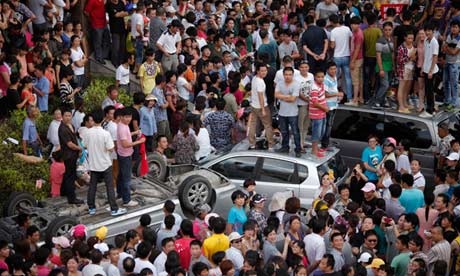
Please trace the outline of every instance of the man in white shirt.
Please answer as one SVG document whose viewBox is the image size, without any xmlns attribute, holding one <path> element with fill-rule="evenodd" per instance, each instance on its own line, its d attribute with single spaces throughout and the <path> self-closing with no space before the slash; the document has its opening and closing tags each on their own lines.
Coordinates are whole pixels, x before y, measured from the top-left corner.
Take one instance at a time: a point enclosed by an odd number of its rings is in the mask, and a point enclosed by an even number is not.
<svg viewBox="0 0 460 276">
<path fill-rule="evenodd" d="M 312 222 L 312 228 L 313 232 L 304 237 L 304 243 L 309 246 L 306 246 L 306 254 L 310 264 L 308 268 L 308 273 L 310 274 L 318 267 L 321 260 L 326 252 L 326 248 L 323 236 L 325 232 L 326 228 L 325 221 L 321 219 L 315 218 Z"/>
<path fill-rule="evenodd" d="M 277 86 L 275 85 L 281 82 L 285 80 L 284 79 L 283 68 L 290 67 L 294 69 L 294 77 L 295 79 L 299 77 L 300 75 L 300 71 L 294 68 L 294 62 L 291 56 L 287 55 L 283 57 L 282 62 L 282 67 L 276 73 L 274 81 L 275 87 Z"/>
<path fill-rule="evenodd" d="M 104 270 L 100 264 L 103 258 L 103 254 L 97 249 L 93 249 L 91 252 L 91 263 L 85 266 L 82 271 L 82 276 L 93 276 L 99 274 L 103 276 L 107 276 Z"/>
<path fill-rule="evenodd" d="M 261 18 L 259 21 L 259 29 L 255 31 L 252 33 L 253 39 L 255 46 L 255 50 L 259 50 L 258 49 L 262 43 L 262 39 L 259 33 L 261 29 L 262 30 L 267 30 L 269 41 L 274 40 L 274 37 L 272 31 L 268 30 L 270 29 L 270 21 L 264 18 Z"/>
<path fill-rule="evenodd" d="M 60 109 L 56 109 L 53 114 L 53 119 L 50 124 L 48 128 L 47 137 L 48 141 L 53 145 L 52 152 L 58 151 L 60 147 L 59 140 L 58 130 L 62 120 L 62 113 Z"/>
<path fill-rule="evenodd" d="M 125 252 L 124 253 L 124 249 L 126 246 L 126 236 L 123 234 L 117 234 L 119 235 L 115 236 L 115 245 L 118 250 L 119 254 L 119 258 L 118 261 L 117 266 L 120 272 L 124 275 L 125 273 L 125 271 L 123 267 L 123 263 L 126 258 L 133 258 L 133 256 L 132 255 Z"/>
<path fill-rule="evenodd" d="M 132 41 L 135 42 L 135 68 L 133 73 L 137 74 L 139 68 L 143 61 L 143 51 L 144 45 L 143 41 L 144 31 L 144 17 L 143 19 L 144 11 L 145 6 L 141 3 L 138 3 L 135 10 L 131 17 L 131 31 Z"/>
<path fill-rule="evenodd" d="M 163 54 L 161 61 L 163 72 L 166 72 L 171 70 L 175 71 L 177 68 L 179 62 L 178 57 L 177 49 L 181 49 L 181 38 L 179 30 L 183 27 L 178 19 L 174 19 L 169 26 L 168 30 L 161 35 L 156 44 L 157 47 Z"/>
<path fill-rule="evenodd" d="M 168 238 L 163 239 L 162 244 L 162 252 L 157 257 L 154 262 L 154 265 L 158 273 L 161 273 L 165 271 L 165 263 L 167 259 L 167 255 L 172 251 L 175 250 L 175 246 L 174 239 L 170 237 Z"/>
<path fill-rule="evenodd" d="M 104 130 L 101 126 L 104 117 L 102 110 L 96 110 L 92 115 L 95 125 L 87 130 L 82 137 L 84 146 L 88 149 L 89 168 L 91 173 L 91 177 L 90 186 L 88 190 L 88 200 L 89 214 L 93 216 L 96 212 L 95 197 L 97 188 L 97 184 L 100 179 L 104 179 L 106 186 L 107 194 L 112 216 L 122 215 L 128 211 L 123 208 L 118 208 L 113 187 L 112 164 L 111 152 L 114 150 L 114 143 L 110 133 Z"/>
<path fill-rule="evenodd" d="M 349 27 L 340 24 L 338 16 L 334 14 L 329 17 L 329 21 L 335 26 L 331 32 L 331 43 L 330 45 L 333 50 L 334 48 L 334 61 L 337 66 L 337 79 L 341 79 L 340 78 L 341 73 L 343 73 L 346 84 L 345 92 L 347 96 L 347 100 L 350 101 L 352 100 L 352 82 L 350 68 L 350 48 L 351 42 L 353 35 Z"/>
<path fill-rule="evenodd" d="M 174 212 L 176 207 L 174 202 L 170 200 L 166 200 L 163 207 L 164 217 L 168 216 L 169 215 L 173 215 L 175 219 L 175 221 L 172 231 L 176 233 L 180 230 L 180 226 L 182 222 L 183 218 L 178 214 Z M 162 222 L 161 227 L 161 229 L 166 229 L 165 224 L 166 223 Z"/>
<path fill-rule="evenodd" d="M 104 109 L 104 114 L 105 116 L 104 121 L 102 125 L 104 129 L 105 130 L 109 132 L 111 136 L 114 143 L 115 149 L 111 154 L 112 162 L 112 167 L 113 181 L 114 187 L 116 187 L 116 183 L 118 172 L 118 163 L 116 151 L 117 131 L 119 118 L 115 118 L 115 112 L 116 110 L 114 106 L 110 105 L 105 108 Z"/>
<path fill-rule="evenodd" d="M 120 271 L 117 267 L 120 255 L 118 249 L 116 248 L 110 248 L 109 251 L 108 255 L 110 260 L 110 263 L 105 267 L 105 271 L 108 276 L 121 276 Z"/>
<path fill-rule="evenodd" d="M 110 105 L 115 107 L 117 104 L 118 90 L 116 86 L 115 85 L 111 85 L 107 87 L 107 95 L 104 99 L 101 105 L 102 109 L 106 109 L 104 108 Z"/>
<path fill-rule="evenodd" d="M 135 63 L 135 59 L 133 54 L 127 54 L 122 58 L 121 63 L 118 67 L 116 71 L 116 84 L 117 88 L 121 88 L 124 89 L 127 94 L 130 95 L 130 65 L 131 65 Z"/>
<path fill-rule="evenodd" d="M 261 120 L 265 130 L 265 134 L 268 141 L 269 146 L 269 150 L 273 150 L 272 148 L 274 144 L 273 136 L 272 123 L 271 113 L 267 103 L 266 90 L 266 86 L 264 80 L 268 71 L 267 64 L 256 64 L 256 76 L 253 78 L 251 86 L 251 96 L 250 100 L 252 109 L 249 124 L 249 132 L 248 136 L 250 147 L 249 149 L 255 149 L 255 139 L 257 123 L 258 120 Z"/>
<path fill-rule="evenodd" d="M 435 175 L 434 180 L 435 188 L 433 192 L 434 196 L 436 197 L 440 194 L 447 193 L 449 189 L 449 184 L 446 183 L 446 179 L 447 175 L 446 171 L 442 169 L 436 169 L 435 171 Z"/>
<path fill-rule="evenodd" d="M 230 248 L 225 251 L 225 257 L 233 263 L 236 271 L 237 270 L 238 271 L 242 269 L 244 261 L 244 259 L 241 249 L 242 251 L 242 236 L 237 232 L 233 232 L 229 235 L 230 247 Z"/>
<path fill-rule="evenodd" d="M 435 74 L 439 71 L 437 64 L 439 49 L 439 45 L 437 40 L 434 36 L 434 25 L 431 23 L 427 23 L 424 28 L 426 37 L 424 44 L 424 60 L 422 69 L 425 80 L 425 84 L 426 110 L 418 116 L 425 118 L 429 118 L 433 116 L 434 110 L 434 78 Z"/>
<path fill-rule="evenodd" d="M 415 159 L 411 161 L 411 172 L 413 176 L 414 180 L 413 188 L 417 188 L 423 191 L 424 190 L 426 181 L 425 178 L 421 172 L 421 168 L 420 161 Z"/>
<path fill-rule="evenodd" d="M 300 76 L 294 77 L 295 81 L 299 83 L 299 97 L 297 98 L 298 112 L 298 120 L 300 137 L 301 149 L 302 152 L 305 152 L 304 145 L 306 138 L 308 134 L 308 130 L 310 122 L 308 114 L 309 108 L 308 110 L 309 95 L 312 85 L 314 81 L 314 77 L 312 73 L 309 73 L 309 65 L 307 61 L 301 61 L 299 66 Z"/>
<path fill-rule="evenodd" d="M 152 249 L 152 245 L 150 243 L 146 242 L 142 242 L 137 246 L 137 250 L 136 253 L 137 257 L 135 261 L 134 273 L 140 273 L 144 268 L 148 268 L 152 270 L 154 276 L 158 276 L 157 268 L 149 261 L 149 257 Z"/>
</svg>

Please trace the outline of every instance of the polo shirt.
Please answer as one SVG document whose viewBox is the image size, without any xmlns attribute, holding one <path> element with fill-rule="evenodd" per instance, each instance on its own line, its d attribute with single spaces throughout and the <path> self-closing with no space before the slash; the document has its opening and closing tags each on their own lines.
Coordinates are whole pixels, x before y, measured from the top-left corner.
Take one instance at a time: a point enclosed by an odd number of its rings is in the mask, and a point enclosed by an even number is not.
<svg viewBox="0 0 460 276">
<path fill-rule="evenodd" d="M 180 34 L 178 32 L 175 34 L 170 33 L 169 29 L 161 35 L 156 44 L 160 44 L 164 49 L 164 50 L 170 54 L 176 54 L 177 49 L 176 48 L 176 43 L 180 42 L 181 38 Z"/>
<path fill-rule="evenodd" d="M 206 256 L 210 261 L 213 254 L 220 251 L 224 251 L 228 249 L 229 247 L 229 239 L 226 235 L 222 233 L 223 234 L 214 234 L 208 238 L 204 240 L 203 245 L 203 250 L 204 256 Z"/>
<path fill-rule="evenodd" d="M 437 39 L 433 38 L 431 40 L 425 39 L 424 44 L 424 59 L 423 68 L 422 68 L 424 73 L 428 74 L 430 70 L 432 61 L 433 59 L 433 55 L 438 55 L 439 53 L 439 45 Z M 439 70 L 438 66 L 436 63 L 435 65 L 432 73 L 434 74 L 438 72 Z"/>
<path fill-rule="evenodd" d="M 111 155 L 109 150 L 114 148 L 114 143 L 112 138 L 109 132 L 105 130 L 100 126 L 95 126 L 90 128 L 86 131 L 83 136 L 83 143 L 88 150 L 90 154 L 88 155 L 89 167 L 90 171 L 101 172 L 106 170 L 112 166 L 112 160 Z"/>
<path fill-rule="evenodd" d="M 421 172 L 419 170 L 419 172 L 414 175 L 413 174 L 414 182 L 413 187 L 416 188 L 425 187 L 426 182 L 425 178 Z"/>
</svg>

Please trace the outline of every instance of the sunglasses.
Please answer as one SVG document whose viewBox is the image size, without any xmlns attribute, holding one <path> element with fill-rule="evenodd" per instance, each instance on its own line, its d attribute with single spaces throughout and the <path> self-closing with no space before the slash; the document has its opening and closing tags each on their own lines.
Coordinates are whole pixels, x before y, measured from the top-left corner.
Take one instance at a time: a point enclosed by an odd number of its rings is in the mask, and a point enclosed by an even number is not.
<svg viewBox="0 0 460 276">
<path fill-rule="evenodd" d="M 377 240 L 366 240 L 369 242 L 373 243 L 377 242 Z"/>
<path fill-rule="evenodd" d="M 242 239 L 238 239 L 240 240 L 235 240 L 231 242 L 233 243 L 241 243 L 242 241 Z"/>
</svg>

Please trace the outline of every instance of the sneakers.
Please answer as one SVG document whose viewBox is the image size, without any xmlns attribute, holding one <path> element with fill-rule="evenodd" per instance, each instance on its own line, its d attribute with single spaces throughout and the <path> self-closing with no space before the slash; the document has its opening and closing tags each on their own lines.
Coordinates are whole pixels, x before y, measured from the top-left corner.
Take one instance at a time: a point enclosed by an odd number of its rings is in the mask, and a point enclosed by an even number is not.
<svg viewBox="0 0 460 276">
<path fill-rule="evenodd" d="M 375 109 L 380 109 L 383 107 L 378 103 L 376 103 L 370 106 L 372 107 L 370 108 Z"/>
<path fill-rule="evenodd" d="M 94 208 L 89 208 L 89 215 L 92 215 L 90 216 L 95 215 L 96 211 L 96 209 Z"/>
<path fill-rule="evenodd" d="M 132 200 L 127 203 L 124 203 L 123 206 L 128 207 L 134 207 L 138 206 L 138 202 Z"/>
<path fill-rule="evenodd" d="M 295 151 L 295 156 L 298 158 L 300 158 L 302 155 L 300 151 L 296 152 Z"/>
<path fill-rule="evenodd" d="M 345 102 L 344 105 L 349 106 L 359 106 L 359 103 L 354 101 L 347 101 L 349 102 Z"/>
<path fill-rule="evenodd" d="M 433 117 L 433 114 L 431 114 L 425 111 L 424 111 L 418 115 L 420 116 L 418 117 L 425 118 L 429 118 Z"/>
<path fill-rule="evenodd" d="M 111 215 L 114 216 L 122 215 L 123 214 L 127 213 L 127 209 L 125 208 L 119 208 L 119 209 L 115 211 L 111 211 Z M 132 202 L 134 201 L 129 201 Z"/>
</svg>

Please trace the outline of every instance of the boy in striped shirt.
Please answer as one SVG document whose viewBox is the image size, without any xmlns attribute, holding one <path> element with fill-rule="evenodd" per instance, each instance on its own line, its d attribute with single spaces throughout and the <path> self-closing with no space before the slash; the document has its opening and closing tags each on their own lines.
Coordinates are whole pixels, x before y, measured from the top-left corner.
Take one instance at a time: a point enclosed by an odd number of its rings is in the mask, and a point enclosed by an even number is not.
<svg viewBox="0 0 460 276">
<path fill-rule="evenodd" d="M 312 154 L 320 158 L 325 156 L 323 153 L 318 150 L 318 145 L 322 138 L 324 134 L 326 126 L 326 114 L 329 110 L 326 100 L 325 92 L 324 83 L 325 74 L 323 70 L 317 69 L 314 76 L 314 82 L 310 93 L 309 112 L 309 117 L 311 121 L 312 129 Z"/>
</svg>

